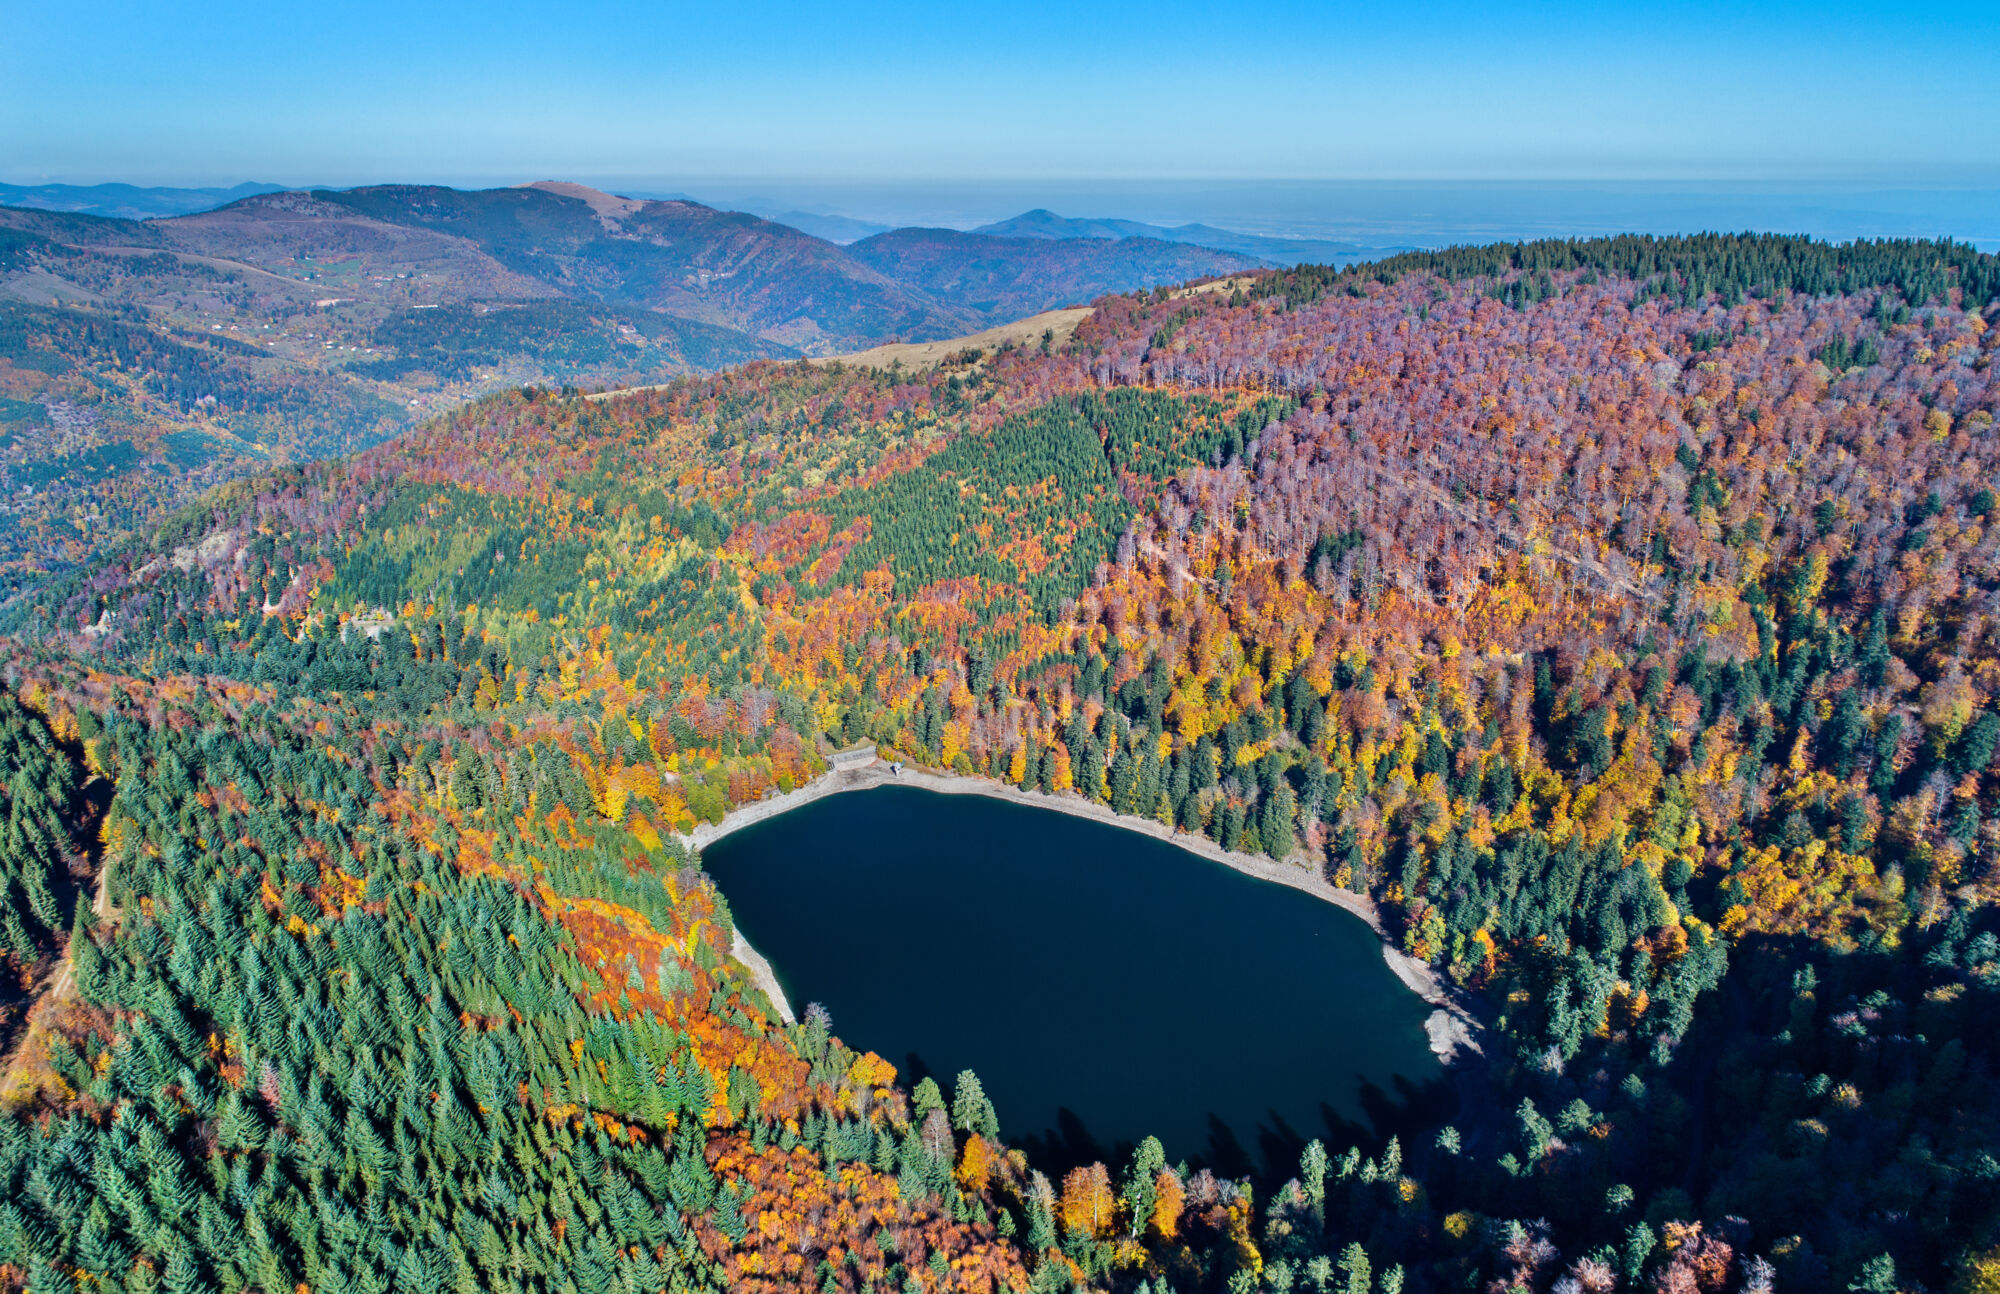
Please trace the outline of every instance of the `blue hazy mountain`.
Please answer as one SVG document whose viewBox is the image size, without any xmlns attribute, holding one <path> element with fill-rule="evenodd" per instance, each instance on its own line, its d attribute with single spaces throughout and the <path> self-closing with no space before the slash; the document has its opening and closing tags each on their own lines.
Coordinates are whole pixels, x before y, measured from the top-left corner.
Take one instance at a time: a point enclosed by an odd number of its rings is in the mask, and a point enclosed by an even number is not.
<svg viewBox="0 0 2000 1294">
<path fill-rule="evenodd" d="M 1279 266 L 1303 263 L 1344 264 L 1385 255 L 1407 248 L 1370 246 L 1341 241 L 1275 237 L 1244 233 L 1201 223 L 1166 226 L 1115 218 L 1078 219 L 1065 217 L 1041 208 L 978 228 L 974 232 L 1003 237 L 1057 239 L 1111 239 L 1142 238 L 1202 246 L 1256 258 Z"/>
<path fill-rule="evenodd" d="M 770 212 L 766 218 L 838 244 L 847 245 L 878 234 L 889 232 L 892 226 L 837 214 L 792 210 Z"/>
<path fill-rule="evenodd" d="M 132 219 L 177 216 L 213 210 L 247 197 L 282 191 L 283 185 L 247 182 L 226 188 L 141 187 L 118 182 L 84 186 L 65 184 L 25 185 L 0 184 L 0 205 L 32 209 Z"/>
</svg>

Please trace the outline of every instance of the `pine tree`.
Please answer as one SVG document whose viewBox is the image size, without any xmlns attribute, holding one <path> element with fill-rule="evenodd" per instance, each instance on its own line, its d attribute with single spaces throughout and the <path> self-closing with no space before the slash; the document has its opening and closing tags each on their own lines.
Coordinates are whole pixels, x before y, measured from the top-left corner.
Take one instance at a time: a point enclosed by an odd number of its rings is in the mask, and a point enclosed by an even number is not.
<svg viewBox="0 0 2000 1294">
<path fill-rule="evenodd" d="M 976 1074 L 969 1069 L 960 1072 L 955 1079 L 952 1106 L 952 1126 L 960 1132 L 979 1135 L 990 1141 L 998 1140 L 1000 1133 L 996 1112 Z"/>
<path fill-rule="evenodd" d="M 1120 1192 L 1120 1198 L 1126 1209 L 1130 1222 L 1130 1235 L 1136 1238 L 1144 1232 L 1151 1220 L 1157 1200 L 1156 1178 L 1166 1165 L 1163 1147 L 1156 1137 L 1148 1136 L 1142 1140 L 1136 1149 Z"/>
<path fill-rule="evenodd" d="M 1301 1154 L 1300 1165 L 1300 1182 L 1309 1206 L 1320 1225 L 1324 1227 L 1325 1217 L 1326 1174 L 1328 1165 L 1328 1155 L 1322 1142 L 1316 1139 L 1307 1144 Z"/>
<path fill-rule="evenodd" d="M 1370 1260 L 1363 1246 L 1357 1242 L 1352 1242 L 1343 1249 L 1337 1264 L 1345 1279 L 1344 1294 L 1370 1294 L 1372 1275 Z"/>
</svg>

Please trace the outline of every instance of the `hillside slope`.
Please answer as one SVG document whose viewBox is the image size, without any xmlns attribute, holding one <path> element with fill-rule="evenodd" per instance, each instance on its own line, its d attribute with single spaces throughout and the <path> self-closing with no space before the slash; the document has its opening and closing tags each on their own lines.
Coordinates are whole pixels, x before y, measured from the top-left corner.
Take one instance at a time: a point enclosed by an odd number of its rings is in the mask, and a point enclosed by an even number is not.
<svg viewBox="0 0 2000 1294">
<path fill-rule="evenodd" d="M 837 356 L 816 358 L 810 361 L 816 365 L 845 364 L 881 369 L 902 368 L 927 368 L 944 365 L 968 369 L 978 364 L 988 353 L 1018 347 L 1041 347 L 1047 351 L 1067 341 L 1081 322 L 1091 314 L 1091 307 L 1075 307 L 1044 312 L 963 337 L 916 343 L 894 343 Z"/>
<path fill-rule="evenodd" d="M 614 400 L 507 391 L 346 460 L 270 473 L 10 608 L 0 751 L 11 802 L 0 931 L 27 984 L 47 982 L 65 945 L 77 995 L 27 1013 L 36 1043 L 0 1132 L 0 1284 L 176 1288 L 1043 1290 L 1449 1290 L 1701 1294 L 1979 1289 L 2000 1241 L 2000 646 L 1990 616 L 2000 592 L 2000 261 L 1954 245 L 1702 236 L 1458 249 L 1351 272 L 1305 268 L 1226 293 L 1105 297 L 1063 345 L 1004 347 L 972 367 L 917 371 L 764 363 Z M 730 919 L 676 835 L 813 776 L 858 739 L 922 764 L 1091 800 L 1345 886 L 1487 1024 L 1452 1121 L 1401 1139 L 1301 1145 L 1291 1180 L 1233 1180 L 1152 1140 L 1054 1179 L 1019 1152 L 973 1074 L 902 1090 L 889 1063 L 841 1044 L 820 1013 L 784 1026 L 725 960 Z M 1189 1021 L 1189 1046 L 1230 1046 L 1228 1021 Z M 1228 977 L 1191 938 L 1180 974 Z M 893 931 L 952 956 L 950 927 Z M 103 886 L 102 921 L 63 904 Z"/>
<path fill-rule="evenodd" d="M 854 262 L 832 243 L 759 218 L 679 201 L 594 203 L 579 186 L 527 187 L 469 192 L 432 187 L 380 186 L 314 195 L 316 199 L 389 224 L 422 228 L 452 237 L 555 292 L 688 316 L 810 348 L 842 347 L 896 335 L 962 331 L 966 318 L 910 294 L 905 287 Z"/>
<path fill-rule="evenodd" d="M 1087 299 L 1104 291 L 1175 281 L 1213 267 L 1213 257 L 1136 244 L 1111 257 L 1060 241 L 978 240 L 882 260 L 889 273 L 829 242 L 773 222 L 682 201 L 639 201 L 561 182 L 481 191 L 415 186 L 256 194 L 211 211 L 145 222 L 75 212 L 0 208 L 0 418 L 0 590 L 65 565 L 205 488 L 259 467 L 348 451 L 390 436 L 417 419 L 509 384 L 641 386 L 750 359 L 854 351 L 892 339 L 954 338 L 1034 312 L 1020 302 Z"/>
<path fill-rule="evenodd" d="M 385 439 L 427 414 L 509 383 L 641 383 L 791 350 L 776 343 L 693 319 L 573 300 L 465 241 L 421 228 L 389 224 L 301 195 L 283 193 L 172 221 L 140 222 L 70 213 L 0 210 L 0 590 L 81 559 L 95 547 L 211 486 L 265 466 L 343 453 Z"/>
</svg>

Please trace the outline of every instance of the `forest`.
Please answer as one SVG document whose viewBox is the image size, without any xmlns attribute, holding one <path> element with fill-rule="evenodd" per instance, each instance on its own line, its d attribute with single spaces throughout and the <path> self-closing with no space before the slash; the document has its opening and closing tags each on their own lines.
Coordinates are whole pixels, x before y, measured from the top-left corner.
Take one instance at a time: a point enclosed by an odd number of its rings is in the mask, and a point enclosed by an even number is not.
<svg viewBox="0 0 2000 1294">
<path fill-rule="evenodd" d="M 2000 1290 L 2000 628 L 1999 261 L 1955 244 L 1716 237 L 1501 245 L 1262 275 L 1225 291 L 1105 296 L 1072 337 L 914 371 L 763 361 L 602 402 L 536 386 L 491 396 L 355 455 L 229 484 L 2 607 L 0 940 L 10 967 L 0 1160 L 0 1290 L 729 1290 L 1548 1294 Z M 686 833 L 825 771 L 829 751 L 862 739 L 913 764 L 1089 800 L 1318 874 L 1368 900 L 1402 951 L 1429 964 L 1484 1026 L 1451 1122 L 1365 1146 L 1309 1145 L 1285 1181 L 1230 1179 L 1146 1142 L 1058 1173 L 1024 1155 L 973 1074 L 908 1084 L 816 1010 L 787 1025 L 731 961 L 732 923 Z"/>
<path fill-rule="evenodd" d="M 566 300 L 488 303 L 477 306 L 450 304 L 393 313 L 371 331 L 369 340 L 395 354 L 347 366 L 349 374 L 392 382 L 423 370 L 447 381 L 468 380 L 479 367 L 491 367 L 512 356 L 531 356 L 552 375 L 568 383 L 588 370 L 642 372 L 684 364 L 707 368 L 783 352 L 781 346 L 752 344 L 743 334 L 689 320 L 647 312 L 595 311 Z M 627 353 L 620 355 L 620 339 L 629 339 Z"/>
<path fill-rule="evenodd" d="M 112 534 L 144 528 L 220 481 L 253 472 L 277 457 L 339 455 L 384 439 L 405 421 L 402 408 L 339 374 L 286 371 L 271 364 L 264 350 L 232 335 L 173 326 L 134 306 L 90 309 L 42 306 L 0 301 L 0 424 L 8 429 L 0 441 L 0 587 L 15 592 L 88 560 Z"/>
</svg>

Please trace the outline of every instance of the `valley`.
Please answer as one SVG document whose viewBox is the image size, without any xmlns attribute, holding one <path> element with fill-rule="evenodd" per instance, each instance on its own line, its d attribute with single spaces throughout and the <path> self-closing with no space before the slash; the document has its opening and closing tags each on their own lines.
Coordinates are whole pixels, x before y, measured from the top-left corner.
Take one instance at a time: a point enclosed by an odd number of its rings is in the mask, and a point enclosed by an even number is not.
<svg viewBox="0 0 2000 1294">
<path fill-rule="evenodd" d="M 830 353 L 892 340 L 944 338 L 1095 296 L 1255 263 L 1231 254 L 1171 245 L 989 239 L 933 230 L 846 249 L 774 222 L 688 203 L 625 200 L 578 185 L 550 182 L 485 192 L 407 186 L 253 194 L 212 210 L 148 220 L 0 207 L 0 548 L 0 590 L 60 569 L 216 485 L 265 467 L 344 454 L 387 439 L 420 420 L 508 386 L 637 387 L 760 358 Z"/>
</svg>

